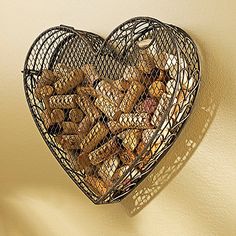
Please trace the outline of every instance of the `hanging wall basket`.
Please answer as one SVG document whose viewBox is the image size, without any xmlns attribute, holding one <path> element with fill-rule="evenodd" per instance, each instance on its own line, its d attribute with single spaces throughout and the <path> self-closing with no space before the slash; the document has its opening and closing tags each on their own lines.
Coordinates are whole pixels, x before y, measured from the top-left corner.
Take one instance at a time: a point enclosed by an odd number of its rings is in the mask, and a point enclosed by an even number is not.
<svg viewBox="0 0 236 236">
<path fill-rule="evenodd" d="M 34 120 L 42 136 L 53 154 L 66 172 L 80 189 L 96 204 L 110 203 L 119 201 L 134 189 L 150 172 L 167 152 L 175 141 L 190 113 L 198 90 L 200 77 L 200 65 L 196 46 L 187 33 L 175 26 L 163 23 L 155 19 L 146 17 L 138 17 L 129 20 L 119 26 L 105 39 L 95 34 L 65 26 L 51 28 L 42 33 L 34 42 L 27 55 L 24 68 L 24 85 L 27 101 Z"/>
</svg>

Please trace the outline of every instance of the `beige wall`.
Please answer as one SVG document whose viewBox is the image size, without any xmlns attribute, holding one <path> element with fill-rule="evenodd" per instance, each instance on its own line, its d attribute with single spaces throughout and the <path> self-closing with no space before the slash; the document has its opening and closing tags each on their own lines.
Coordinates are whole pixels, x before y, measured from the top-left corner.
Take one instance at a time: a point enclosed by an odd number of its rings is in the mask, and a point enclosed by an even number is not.
<svg viewBox="0 0 236 236">
<path fill-rule="evenodd" d="M 235 120 L 236 110 L 236 69 L 236 31 L 236 5 L 235 0 L 204 0 L 192 1 L 182 0 L 168 1 L 164 0 L 94 1 L 88 0 L 84 1 L 76 0 L 53 1 L 43 0 L 37 1 L 1 0 L 0 11 L 0 100 L 1 116 L 0 129 L 1 133 L 0 178 L 0 236 L 60 236 L 69 235 L 104 236 L 133 235 L 137 236 L 176 235 L 217 235 L 232 236 L 236 235 L 236 161 L 235 157 L 236 145 L 236 124 Z M 180 137 L 167 156 L 145 181 L 129 196 L 122 203 L 106 206 L 95 206 L 80 192 L 55 161 L 36 129 L 27 106 L 23 91 L 21 71 L 26 53 L 34 38 L 46 28 L 63 23 L 98 33 L 105 36 L 116 26 L 127 19 L 139 15 L 146 15 L 155 17 L 163 21 L 175 24 L 186 30 L 195 40 L 199 46 L 202 56 L 203 75 L 201 88 L 194 112 Z"/>
</svg>

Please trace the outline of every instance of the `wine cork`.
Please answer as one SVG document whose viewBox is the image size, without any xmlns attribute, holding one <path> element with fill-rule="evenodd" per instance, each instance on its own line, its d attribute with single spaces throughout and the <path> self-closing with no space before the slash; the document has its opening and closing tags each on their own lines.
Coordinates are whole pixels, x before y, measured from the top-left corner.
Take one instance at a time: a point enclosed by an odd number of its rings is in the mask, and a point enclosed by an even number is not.
<svg viewBox="0 0 236 236">
<path fill-rule="evenodd" d="M 153 41 L 154 40 L 150 38 L 146 38 L 144 39 L 140 40 L 142 41 L 137 41 L 136 43 L 138 47 L 143 49 L 151 47 L 150 46 L 150 45 Z"/>
<path fill-rule="evenodd" d="M 152 126 L 150 123 L 150 118 L 151 118 L 150 114 L 146 113 L 127 113 L 125 114 L 121 114 L 120 119 L 119 117 L 119 122 L 122 126 L 124 128 L 132 128 L 143 129 L 152 128 Z"/>
<path fill-rule="evenodd" d="M 59 63 L 55 65 L 54 68 L 53 73 L 55 77 L 60 78 L 66 76 L 68 75 L 66 74 L 69 74 L 72 69 L 72 68 L 64 64 L 60 63 Z"/>
<path fill-rule="evenodd" d="M 56 123 L 60 123 L 64 121 L 65 117 L 64 111 L 60 109 L 54 109 L 53 111 L 52 109 L 51 115 L 51 119 Z"/>
<path fill-rule="evenodd" d="M 50 113 L 47 109 L 43 111 L 41 115 L 42 120 L 45 127 L 47 129 L 51 126 L 57 122 L 54 122 L 51 118 L 51 117 Z"/>
<path fill-rule="evenodd" d="M 35 92 L 34 90 L 35 95 L 38 100 L 43 102 L 44 105 L 44 109 L 47 109 L 48 111 L 52 111 L 51 110 L 49 103 L 49 98 L 53 93 L 54 90 L 53 87 L 49 86 L 50 85 L 46 85 L 42 87 L 36 87 Z"/>
<path fill-rule="evenodd" d="M 124 165 L 131 165 L 134 161 L 136 158 L 136 157 L 133 153 L 133 152 L 129 150 L 124 150 L 126 151 L 121 152 L 119 156 L 120 159 Z"/>
<path fill-rule="evenodd" d="M 192 90 L 195 84 L 195 80 L 194 77 L 189 78 L 189 77 L 186 71 L 181 72 L 185 74 L 182 76 L 181 75 L 180 82 L 181 84 L 184 89 L 190 91 Z"/>
<path fill-rule="evenodd" d="M 85 77 L 91 85 L 97 80 L 99 79 L 99 75 L 95 68 L 92 64 L 86 64 L 82 66 L 81 69 L 84 72 L 85 76 Z"/>
<path fill-rule="evenodd" d="M 142 134 L 142 142 L 146 144 L 148 143 L 156 132 L 158 130 L 154 129 L 147 129 L 143 131 Z"/>
<path fill-rule="evenodd" d="M 38 86 L 36 87 L 35 91 L 35 95 L 38 100 L 42 100 L 44 98 L 49 97 L 53 94 L 54 90 L 54 88 L 53 87 L 49 85 L 46 85 L 42 87 Z"/>
<path fill-rule="evenodd" d="M 174 120 L 176 120 L 177 117 L 180 111 L 180 106 L 182 106 L 178 103 L 178 99 L 176 98 L 175 98 L 170 110 L 169 114 L 170 115 L 168 116 Z"/>
<path fill-rule="evenodd" d="M 101 96 L 100 97 L 96 99 L 94 105 L 100 109 L 107 117 L 113 120 L 117 120 L 121 114 L 122 113 L 120 109 L 112 102 L 106 98 Z"/>
<path fill-rule="evenodd" d="M 93 122 L 100 117 L 101 113 L 94 105 L 91 100 L 86 94 L 81 91 L 77 97 L 77 99 L 76 101 L 79 106 L 84 113 L 89 117 L 92 122 Z"/>
<path fill-rule="evenodd" d="M 165 119 L 162 125 L 160 131 L 159 129 L 158 135 L 160 132 L 160 136 L 157 138 L 161 141 L 165 139 L 171 132 L 172 126 L 173 128 L 174 122 L 175 120 L 171 117 L 169 117 Z"/>
<path fill-rule="evenodd" d="M 117 121 L 110 121 L 107 123 L 109 130 L 110 130 L 112 134 L 116 134 L 120 132 L 124 129 L 122 125 Z"/>
<path fill-rule="evenodd" d="M 43 69 L 40 77 L 38 83 L 37 82 L 38 87 L 42 87 L 46 85 L 51 85 L 59 79 L 54 75 L 53 71 L 46 69 L 44 69 L 44 71 Z"/>
<path fill-rule="evenodd" d="M 57 77 L 55 77 L 52 71 L 47 69 L 44 69 L 38 81 L 34 92 L 37 99 L 41 101 L 43 98 L 51 96 L 53 94 L 54 90 L 52 86 L 49 85 L 52 85 L 55 81 L 56 83 Z"/>
<path fill-rule="evenodd" d="M 126 191 L 126 189 L 130 187 L 133 181 L 135 181 L 142 176 L 140 170 L 136 168 L 130 171 L 128 175 L 126 175 L 122 182 L 119 184 L 118 189 L 120 189 L 122 191 Z M 123 172 L 123 174 L 129 169 L 126 167 L 122 170 Z"/>
<path fill-rule="evenodd" d="M 136 81 L 141 81 L 142 76 L 142 72 L 135 67 L 129 66 L 127 66 L 124 71 L 123 75 L 123 79 L 129 82 Z"/>
<path fill-rule="evenodd" d="M 113 102 L 118 106 L 119 106 L 122 100 L 124 95 L 123 94 L 120 90 L 115 87 L 110 83 L 108 81 L 102 80 L 97 84 L 96 89 L 101 95 L 106 97 Z"/>
<path fill-rule="evenodd" d="M 89 175 L 85 177 L 85 181 L 89 184 L 95 194 L 99 196 L 103 196 L 107 191 L 107 187 L 105 183 L 105 182 L 100 179 L 93 176 L 89 176 Z"/>
<path fill-rule="evenodd" d="M 47 109 L 50 113 L 52 109 L 51 109 L 49 101 L 50 97 L 44 97 L 42 100 L 42 101 L 44 105 L 44 109 Z"/>
<path fill-rule="evenodd" d="M 146 98 L 144 101 L 140 102 L 137 106 L 136 111 L 140 113 L 147 113 L 151 114 L 154 113 L 155 109 L 156 111 L 157 105 L 158 104 L 156 99 L 154 98 Z"/>
<path fill-rule="evenodd" d="M 168 107 L 171 97 L 171 96 L 164 93 L 161 97 L 159 101 L 158 105 L 153 115 L 151 120 L 151 124 L 155 126 L 156 127 L 158 126 L 161 121 L 163 116 L 165 112 Z"/>
<path fill-rule="evenodd" d="M 160 82 L 162 81 L 157 80 L 155 81 L 149 86 L 149 91 L 148 89 L 150 96 L 158 98 L 160 98 L 163 93 L 165 93 L 166 89 L 164 83 Z"/>
<path fill-rule="evenodd" d="M 82 120 L 78 125 L 78 133 L 79 133 L 83 136 L 81 137 L 85 137 L 89 132 L 91 128 L 93 123 L 91 121 L 89 117 L 85 116 Z"/>
<path fill-rule="evenodd" d="M 101 166 L 101 167 L 98 172 L 99 176 L 105 181 L 103 182 L 107 182 L 111 184 L 110 180 L 111 180 L 114 174 L 117 169 L 120 162 L 119 157 L 115 155 L 105 161 L 104 162 Z"/>
<path fill-rule="evenodd" d="M 169 75 L 170 75 L 171 79 L 177 80 L 179 70 L 178 65 L 179 64 L 176 64 L 172 65 L 168 71 Z"/>
<path fill-rule="evenodd" d="M 155 65 L 154 56 L 152 55 L 151 46 L 152 39 L 144 39 L 135 43 L 137 44 L 137 45 L 139 49 L 138 59 L 137 63 L 137 67 L 143 72 L 147 74 L 151 74 L 152 70 L 155 69 Z"/>
<path fill-rule="evenodd" d="M 188 75 L 188 74 L 187 70 L 188 66 L 185 60 L 186 59 L 180 58 L 178 57 L 178 60 L 177 57 L 171 54 L 169 54 L 166 69 L 168 68 L 168 72 L 171 78 L 177 80 L 177 76 L 180 75 L 180 81 L 181 81 L 183 77 L 187 77 Z"/>
<path fill-rule="evenodd" d="M 129 166 L 127 165 L 125 165 L 117 169 L 113 175 L 112 179 L 114 182 L 121 178 L 125 172 L 129 169 Z"/>
<path fill-rule="evenodd" d="M 181 107 L 183 103 L 185 105 L 187 102 L 188 104 L 188 100 L 187 98 L 189 95 L 189 91 L 184 89 L 179 91 L 178 92 L 176 97 L 177 101 L 177 102 Z"/>
<path fill-rule="evenodd" d="M 144 50 L 139 50 L 139 53 L 137 61 L 137 68 L 141 71 L 147 74 L 150 74 L 151 72 L 155 67 L 155 62 L 153 57 L 148 49 L 142 49 Z"/>
<path fill-rule="evenodd" d="M 174 54 L 169 54 L 165 52 L 162 52 L 154 55 L 154 59 L 156 66 L 157 67 L 162 70 L 168 71 L 166 70 L 168 70 L 172 67 L 177 65 L 177 56 L 173 55 Z M 177 67 L 176 67 L 177 69 L 179 68 Z M 182 66 L 182 61 L 181 64 Z"/>
<path fill-rule="evenodd" d="M 144 86 L 140 83 L 138 81 L 134 81 L 132 82 L 131 82 L 129 90 L 126 93 L 120 105 L 120 108 L 123 112 L 128 113 L 132 110 L 135 104 L 138 100 L 140 96 L 143 92 L 144 90 Z"/>
<path fill-rule="evenodd" d="M 180 90 L 179 92 L 178 90 L 177 97 L 176 96 L 178 104 L 181 104 L 184 100 L 188 93 L 186 90 Z"/>
<path fill-rule="evenodd" d="M 78 69 L 73 69 L 75 70 L 72 70 L 67 74 L 59 79 L 59 80 L 54 83 L 54 87 L 57 94 L 65 94 L 72 89 L 79 85 L 83 80 L 84 76 L 82 70 Z"/>
<path fill-rule="evenodd" d="M 141 155 L 142 154 L 140 163 L 139 163 L 138 167 L 141 169 L 143 169 L 148 163 L 152 156 L 151 152 L 145 153 L 143 153 L 144 149 L 145 149 L 146 145 L 144 142 L 140 142 L 138 146 L 137 147 L 137 155 Z"/>
<path fill-rule="evenodd" d="M 71 168 L 75 171 L 79 171 L 79 167 L 77 163 L 76 156 L 74 150 L 64 150 L 66 153 L 66 159 L 69 160 Z"/>
<path fill-rule="evenodd" d="M 83 112 L 78 108 L 74 108 L 70 110 L 69 113 L 69 119 L 73 122 L 77 122 L 77 123 L 81 122 L 84 116 Z"/>
<path fill-rule="evenodd" d="M 164 143 L 161 139 L 157 139 L 155 143 L 152 144 L 151 150 L 151 154 L 149 155 L 154 156 L 158 150 L 160 152 L 165 146 L 165 141 Z"/>
<path fill-rule="evenodd" d="M 80 94 L 81 92 L 96 98 L 100 96 L 100 94 L 97 90 L 92 87 L 82 87 L 78 86 L 77 89 L 77 93 Z"/>
<path fill-rule="evenodd" d="M 52 109 L 68 109 L 75 108 L 77 106 L 76 101 L 77 95 L 73 94 L 71 95 L 59 95 L 51 96 L 49 99 L 49 104 Z"/>
<path fill-rule="evenodd" d="M 135 149 L 139 142 L 141 138 L 141 130 L 137 129 L 130 129 L 123 131 L 124 132 L 118 134 L 117 137 L 121 139 L 122 141 L 122 145 L 128 150 L 134 151 L 133 150 Z"/>
<path fill-rule="evenodd" d="M 46 85 L 44 86 L 40 89 L 41 96 L 42 98 L 47 97 L 49 97 L 53 94 L 54 90 L 52 86 Z"/>
<path fill-rule="evenodd" d="M 116 153 L 119 149 L 119 147 L 117 143 L 115 138 L 113 138 L 101 146 L 90 153 L 89 154 L 89 158 L 92 164 L 95 165 L 96 165 L 102 162 L 107 159 L 112 155 Z"/>
<path fill-rule="evenodd" d="M 146 142 L 145 144 L 142 140 L 138 145 L 136 151 L 137 155 L 141 155 L 144 150 L 146 146 Z"/>
<path fill-rule="evenodd" d="M 89 159 L 87 154 L 86 153 L 82 153 L 78 155 L 77 160 L 78 169 L 80 170 L 84 170 L 86 173 L 87 174 L 92 174 L 93 172 L 93 167 Z"/>
<path fill-rule="evenodd" d="M 140 170 L 136 168 L 134 169 L 132 169 L 132 170 L 128 176 L 128 177 L 124 182 L 124 184 L 128 185 L 129 184 L 133 181 L 137 181 L 135 180 L 139 178 L 142 176 Z"/>
<path fill-rule="evenodd" d="M 36 98 L 41 101 L 42 100 L 41 91 L 42 86 L 41 86 L 38 84 L 37 84 L 35 89 L 34 92 Z"/>
<path fill-rule="evenodd" d="M 63 121 L 61 125 L 63 129 L 63 134 L 76 134 L 80 133 L 78 131 L 78 125 L 76 123 L 68 121 L 64 122 Z"/>
<path fill-rule="evenodd" d="M 173 105 L 172 105 L 169 113 L 169 117 L 171 117 L 174 121 L 179 117 L 181 117 L 185 110 L 184 107 L 186 107 L 188 103 L 188 99 L 186 99 L 188 95 L 188 91 L 186 90 L 179 90 L 181 91 L 177 91 L 177 94 L 175 98 L 174 97 Z"/>
<path fill-rule="evenodd" d="M 68 150 L 75 149 L 79 149 L 79 146 L 82 140 L 82 138 L 80 134 L 76 134 L 75 136 L 75 134 L 69 135 L 64 134 L 62 135 L 56 139 L 58 143 L 63 147 L 61 148 Z"/>
<path fill-rule="evenodd" d="M 90 152 L 96 148 L 96 147 L 101 140 L 107 135 L 109 131 L 107 127 L 101 122 L 97 122 L 95 126 L 94 126 L 83 140 L 80 145 L 80 149 L 84 151 L 83 152 L 87 153 Z"/>
<path fill-rule="evenodd" d="M 172 95 L 173 94 L 175 90 L 176 82 L 175 80 L 169 80 L 166 84 L 166 92 L 167 94 Z"/>
<path fill-rule="evenodd" d="M 162 53 L 154 54 L 154 62 L 157 68 L 159 68 L 161 70 L 170 69 L 165 67 L 167 66 L 168 54 L 165 52 L 160 52 Z"/>
<path fill-rule="evenodd" d="M 41 115 L 42 120 L 45 127 L 45 128 L 50 135 L 57 135 L 61 133 L 62 132 L 62 128 L 60 124 L 57 121 L 52 119 L 51 116 L 50 111 L 46 109 Z"/>
<path fill-rule="evenodd" d="M 113 80 L 112 83 L 113 86 L 117 88 L 121 91 L 124 92 L 128 90 L 130 85 L 130 83 L 124 79 L 116 79 L 118 80 Z"/>
</svg>

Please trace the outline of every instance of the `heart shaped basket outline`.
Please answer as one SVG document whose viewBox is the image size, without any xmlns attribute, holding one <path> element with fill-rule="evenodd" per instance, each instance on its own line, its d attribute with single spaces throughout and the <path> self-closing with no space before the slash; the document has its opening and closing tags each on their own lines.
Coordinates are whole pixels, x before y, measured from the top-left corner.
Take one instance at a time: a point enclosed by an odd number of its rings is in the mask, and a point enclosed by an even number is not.
<svg viewBox="0 0 236 236">
<path fill-rule="evenodd" d="M 125 22 L 113 30 L 105 40 L 96 34 L 79 30 L 66 26 L 60 26 L 51 28 L 39 35 L 32 45 L 27 55 L 24 68 L 24 85 L 27 101 L 34 120 L 44 140 L 59 163 L 79 188 L 96 204 L 110 203 L 119 201 L 132 191 L 150 172 L 165 155 L 173 144 L 190 114 L 198 91 L 200 79 L 200 64 L 196 45 L 187 33 L 175 26 L 163 23 L 155 19 L 147 17 L 136 17 Z M 95 177 L 85 169 L 78 168 L 78 159 L 74 159 L 74 156 L 78 157 L 80 153 L 71 156 L 56 140 L 56 134 L 62 132 L 59 127 L 53 126 L 54 130 L 49 131 L 42 116 L 48 105 L 48 97 L 44 94 L 44 98 L 38 98 L 37 89 L 44 72 L 49 70 L 54 73 L 68 73 L 68 68 L 80 68 L 89 64 L 95 68 L 98 83 L 94 80 L 93 88 L 99 89 L 99 83 L 117 83 L 121 80 L 133 85 L 121 93 L 123 101 L 128 91 L 141 83 L 144 91 L 139 97 L 135 104 L 145 104 L 149 108 L 138 107 L 142 109 L 151 110 L 150 103 L 152 98 L 144 98 L 151 94 L 155 97 L 157 91 L 162 90 L 156 81 L 161 81 L 166 86 L 162 94 L 158 94 L 158 101 L 155 105 L 155 111 L 151 113 L 152 127 L 141 128 L 142 132 L 142 148 L 137 149 L 140 145 L 135 146 L 132 161 L 127 165 L 125 157 L 117 164 L 116 159 L 112 159 L 110 166 L 108 157 L 96 167 L 96 171 L 103 169 L 103 174 Z M 123 137 L 119 136 L 119 146 L 133 148 L 138 135 L 140 140 L 139 126 L 125 126 L 133 128 L 127 136 Z M 131 122 L 140 118 L 134 115 L 135 106 L 126 111 L 128 106 L 124 106 L 122 113 L 117 121 L 121 123 L 131 117 Z M 99 123 L 107 125 L 107 117 L 114 118 L 114 112 L 107 112 L 102 109 L 102 117 L 97 118 L 91 117 L 94 126 Z M 109 132 L 89 153 L 97 149 L 119 135 Z M 100 87 L 100 95 L 107 96 L 109 91 Z M 111 172 L 119 177 L 111 181 Z M 59 93 L 64 95 L 63 88 L 58 88 Z M 56 81 L 51 81 L 49 85 L 55 86 Z M 67 95 L 74 94 L 73 87 Z M 81 81 L 83 89 L 87 82 Z M 88 77 L 94 72 L 90 68 Z M 143 115 L 144 123 L 148 122 Z M 119 108 L 122 102 L 116 104 Z M 118 169 L 122 171 L 117 175 Z M 78 91 L 78 96 L 82 95 Z M 87 111 L 82 110 L 85 114 Z"/>
</svg>

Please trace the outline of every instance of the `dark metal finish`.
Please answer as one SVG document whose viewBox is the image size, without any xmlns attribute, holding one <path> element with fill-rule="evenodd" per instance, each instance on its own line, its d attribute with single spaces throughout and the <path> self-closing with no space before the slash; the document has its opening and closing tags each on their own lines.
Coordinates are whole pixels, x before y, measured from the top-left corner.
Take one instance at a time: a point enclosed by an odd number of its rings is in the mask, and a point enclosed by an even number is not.
<svg viewBox="0 0 236 236">
<path fill-rule="evenodd" d="M 121 200 L 135 188 L 153 169 L 166 154 L 180 133 L 191 112 L 199 86 L 200 78 L 200 64 L 196 45 L 187 33 L 175 26 L 163 23 L 155 19 L 147 17 L 136 17 L 125 22 L 112 31 L 105 40 L 98 35 L 63 25 L 51 28 L 40 34 L 31 47 L 27 55 L 23 71 L 25 92 L 28 104 L 34 120 L 44 140 L 57 160 L 78 187 L 96 204 L 114 203 Z M 118 95 L 113 99 L 123 98 L 118 102 L 111 102 L 117 106 L 110 112 L 105 111 L 98 104 L 98 99 L 104 96 L 111 99 L 110 91 L 105 94 L 98 92 L 101 81 L 113 86 Z M 94 71 L 83 72 L 87 77 L 83 77 L 83 81 L 68 82 L 65 86 L 56 87 L 57 81 L 63 78 L 73 80 L 70 76 L 77 72 L 87 64 L 92 65 L 97 74 L 98 78 L 91 82 L 88 78 Z M 111 141 L 115 140 L 117 152 L 103 156 L 104 160 L 92 161 L 94 155 L 95 160 L 100 153 L 97 149 Z M 83 141 L 87 136 L 96 137 L 95 128 L 100 124 L 103 128 L 105 133 L 97 143 L 93 142 L 82 145 Z M 88 117 L 91 124 L 89 131 L 82 137 L 81 126 L 76 132 L 82 118 Z M 142 91 L 133 103 L 131 108 L 127 109 L 133 95 L 128 96 L 129 91 L 137 85 Z M 112 132 L 108 124 L 111 120 L 124 125 L 121 132 Z M 89 102 L 87 106 L 92 106 L 92 113 L 87 113 L 80 100 L 81 93 Z M 125 81 L 130 87 L 123 91 L 114 83 L 120 80 Z M 53 81 L 42 81 L 47 70 L 53 74 Z M 79 119 L 79 109 L 82 115 L 80 120 L 75 121 L 71 117 L 71 109 L 76 109 L 77 115 L 74 119 Z M 57 121 L 53 122 L 52 112 L 59 112 L 63 117 L 61 121 L 54 117 Z M 88 88 L 96 93 L 95 95 L 87 92 L 80 93 L 81 89 Z M 117 117 L 112 113 L 117 107 L 122 114 Z M 123 154 L 127 152 L 128 158 L 134 158 L 127 164 Z M 81 161 L 85 158 L 89 163 L 81 168 Z M 144 117 L 149 117 L 144 123 Z M 138 119 L 142 124 L 137 125 Z M 114 173 L 119 176 L 114 178 Z M 55 100 L 50 100 L 53 96 Z M 156 107 L 153 111 L 152 106 Z M 131 125 L 124 122 L 132 123 Z"/>
</svg>

